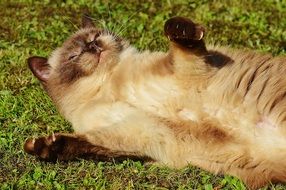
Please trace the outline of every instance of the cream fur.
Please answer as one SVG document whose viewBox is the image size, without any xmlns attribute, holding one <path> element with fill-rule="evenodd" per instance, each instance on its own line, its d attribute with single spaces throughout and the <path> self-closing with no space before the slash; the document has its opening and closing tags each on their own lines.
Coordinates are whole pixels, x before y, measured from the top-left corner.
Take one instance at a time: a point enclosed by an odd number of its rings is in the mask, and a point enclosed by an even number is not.
<svg viewBox="0 0 286 190">
<path fill-rule="evenodd" d="M 273 58 L 269 54 L 263 55 L 247 51 L 234 50 L 223 47 L 208 47 L 223 53 L 235 61 L 219 69 L 206 65 L 200 58 L 172 43 L 169 52 L 140 52 L 131 46 L 125 47 L 121 53 L 110 51 L 91 75 L 81 78 L 70 85 L 59 85 L 56 79 L 51 79 L 48 85 L 48 91 L 62 113 L 71 122 L 76 133 L 84 135 L 94 144 L 99 144 L 112 150 L 129 151 L 136 151 L 151 157 L 159 163 L 172 167 L 179 168 L 192 164 L 215 173 L 225 173 L 237 176 L 244 180 L 250 187 L 257 188 L 271 181 L 286 181 L 286 135 L 285 131 L 286 103 L 285 95 L 286 89 L 285 67 L 286 62 L 284 57 Z M 65 46 L 54 52 L 49 60 L 52 67 L 51 78 L 56 78 L 56 69 Z M 102 37 L 110 47 L 114 42 L 112 36 Z M 88 31 L 78 31 L 76 36 Z"/>
</svg>

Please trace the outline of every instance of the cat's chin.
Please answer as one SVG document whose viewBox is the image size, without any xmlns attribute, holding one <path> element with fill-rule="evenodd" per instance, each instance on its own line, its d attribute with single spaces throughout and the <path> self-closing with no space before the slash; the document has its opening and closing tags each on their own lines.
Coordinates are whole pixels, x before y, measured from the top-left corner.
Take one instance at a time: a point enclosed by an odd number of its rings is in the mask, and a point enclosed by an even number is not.
<svg viewBox="0 0 286 190">
<path fill-rule="evenodd" d="M 98 61 L 98 63 L 102 63 L 104 60 L 104 58 L 105 52 L 103 51 L 99 53 L 97 57 Z"/>
<path fill-rule="evenodd" d="M 96 64 L 100 64 L 98 63 L 102 62 L 102 52 L 95 52 L 97 53 L 93 53 L 88 56 L 92 59 L 93 59 Z"/>
<path fill-rule="evenodd" d="M 108 61 L 106 60 L 108 57 L 108 51 L 107 50 L 100 52 L 97 56 L 98 62 L 99 64 Z"/>
</svg>

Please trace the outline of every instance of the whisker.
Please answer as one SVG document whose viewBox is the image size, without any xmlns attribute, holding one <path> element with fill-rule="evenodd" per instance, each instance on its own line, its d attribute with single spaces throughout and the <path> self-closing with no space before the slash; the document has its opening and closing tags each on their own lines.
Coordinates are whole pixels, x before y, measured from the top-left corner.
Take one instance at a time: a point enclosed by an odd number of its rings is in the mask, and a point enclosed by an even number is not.
<svg viewBox="0 0 286 190">
<path fill-rule="evenodd" d="M 126 25 L 123 23 L 123 25 L 122 23 L 120 27 L 118 27 L 118 32 L 116 32 L 119 36 L 124 32 L 126 31 L 129 26 L 130 25 Z M 129 16 L 126 23 L 127 23 L 134 17 L 136 13 L 133 13 L 133 14 Z M 125 27 L 123 26 L 125 25 Z"/>
</svg>

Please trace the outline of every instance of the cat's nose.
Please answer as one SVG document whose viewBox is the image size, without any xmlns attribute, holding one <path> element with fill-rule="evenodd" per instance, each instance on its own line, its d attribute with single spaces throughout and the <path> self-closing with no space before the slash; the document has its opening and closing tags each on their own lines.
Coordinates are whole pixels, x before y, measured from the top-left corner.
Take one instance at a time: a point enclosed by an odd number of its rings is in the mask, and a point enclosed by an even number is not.
<svg viewBox="0 0 286 190">
<path fill-rule="evenodd" d="M 103 50 L 100 46 L 99 42 L 95 40 L 93 41 L 88 44 L 87 45 L 88 49 L 92 51 L 101 52 Z"/>
</svg>

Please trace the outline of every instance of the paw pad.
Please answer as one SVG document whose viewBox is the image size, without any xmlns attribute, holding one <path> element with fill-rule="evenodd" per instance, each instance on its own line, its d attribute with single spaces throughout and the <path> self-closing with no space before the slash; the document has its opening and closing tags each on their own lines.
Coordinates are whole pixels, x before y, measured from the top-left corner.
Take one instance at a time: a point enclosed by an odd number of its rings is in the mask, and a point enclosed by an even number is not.
<svg viewBox="0 0 286 190">
<path fill-rule="evenodd" d="M 189 19 L 182 17 L 175 17 L 170 19 L 165 23 L 164 30 L 165 34 L 169 39 L 169 40 L 173 41 L 190 40 L 194 40 L 198 41 L 202 39 L 204 35 L 205 31 L 205 29 L 201 26 L 195 23 Z"/>
<path fill-rule="evenodd" d="M 52 161 L 57 159 L 57 155 L 61 152 L 64 145 L 64 142 L 62 142 L 62 139 L 60 135 L 58 135 L 52 134 L 52 135 L 45 137 L 41 137 L 34 139 L 27 139 L 24 145 L 24 151 L 30 154 L 39 156 L 41 159 L 48 160 Z"/>
</svg>

